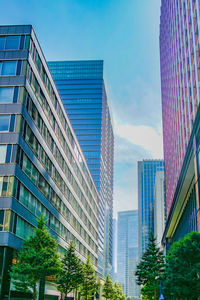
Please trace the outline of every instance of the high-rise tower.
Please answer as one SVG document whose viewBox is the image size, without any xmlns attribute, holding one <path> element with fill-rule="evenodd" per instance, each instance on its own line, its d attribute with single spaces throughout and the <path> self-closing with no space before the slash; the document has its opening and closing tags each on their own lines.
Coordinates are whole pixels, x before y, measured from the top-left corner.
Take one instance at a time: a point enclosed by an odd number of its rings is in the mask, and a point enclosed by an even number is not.
<svg viewBox="0 0 200 300">
<path fill-rule="evenodd" d="M 165 236 L 170 241 L 177 240 L 186 233 L 193 230 L 197 230 L 197 222 L 199 220 L 199 186 L 198 182 L 199 172 L 199 120 L 200 84 L 200 36 L 199 32 L 200 24 L 200 1 L 196 0 L 190 1 L 162 0 L 160 26 L 160 54 L 161 76 L 162 102 L 163 132 L 165 168 L 167 222 L 165 232 Z"/>
<path fill-rule="evenodd" d="M 103 76 L 103 60 L 94 61 L 67 61 L 49 62 L 49 66 L 60 94 L 65 108 L 70 119 L 86 159 L 87 163 L 100 195 L 99 245 L 99 273 L 105 275 L 111 271 L 112 263 L 112 221 L 113 199 L 113 162 L 114 142 L 113 131 L 110 112 L 107 99 Z"/>
<path fill-rule="evenodd" d="M 0 26 L 0 299 L 21 298 L 18 292 L 17 296 L 12 284 L 10 291 L 9 268 L 14 260 L 16 253 L 22 245 L 24 240 L 33 232 L 33 228 L 37 225 L 37 218 L 43 214 L 47 221 L 47 226 L 51 234 L 58 241 L 58 250 L 62 255 L 71 240 L 75 243 L 78 256 L 84 261 L 89 255 L 97 270 L 98 246 L 98 227 L 99 195 L 83 154 L 60 97 L 32 26 Z M 55 286 L 49 279 L 46 288 L 47 293 L 58 299 L 60 292 L 56 291 Z"/>
<path fill-rule="evenodd" d="M 164 160 L 144 160 L 142 161 L 138 161 L 138 211 L 139 229 L 138 227 L 139 233 L 139 256 L 141 257 L 145 251 L 147 246 L 150 232 L 154 232 L 154 192 L 156 172 L 164 170 Z"/>
<path fill-rule="evenodd" d="M 117 279 L 122 285 L 124 289 L 126 296 L 131 296 L 131 297 L 139 295 L 139 288 L 136 282 L 135 272 L 136 270 L 136 266 L 138 262 L 138 213 L 137 209 L 132 211 L 128 211 L 118 212 L 117 249 Z"/>
</svg>

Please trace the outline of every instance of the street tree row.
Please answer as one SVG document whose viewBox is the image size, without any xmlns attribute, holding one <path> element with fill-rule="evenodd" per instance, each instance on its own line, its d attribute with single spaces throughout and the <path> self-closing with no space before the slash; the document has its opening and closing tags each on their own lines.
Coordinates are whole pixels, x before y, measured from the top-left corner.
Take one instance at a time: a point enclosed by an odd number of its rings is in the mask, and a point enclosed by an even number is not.
<svg viewBox="0 0 200 300">
<path fill-rule="evenodd" d="M 141 287 L 142 300 L 156 300 L 161 299 L 176 300 L 180 299 L 193 300 L 197 300 L 200 295 L 200 233 L 196 232 L 191 232 L 178 241 L 173 243 L 165 258 L 163 253 L 156 245 L 156 238 L 151 234 L 149 238 L 148 246 L 139 263 L 135 274 L 137 278 L 137 282 Z"/>
</svg>

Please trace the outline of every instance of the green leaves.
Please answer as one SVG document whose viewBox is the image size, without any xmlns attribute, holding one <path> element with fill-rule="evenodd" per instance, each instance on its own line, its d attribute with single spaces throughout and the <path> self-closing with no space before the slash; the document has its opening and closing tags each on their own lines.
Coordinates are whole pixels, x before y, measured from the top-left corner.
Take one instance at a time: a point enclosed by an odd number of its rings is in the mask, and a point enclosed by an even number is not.
<svg viewBox="0 0 200 300">
<path fill-rule="evenodd" d="M 107 299 L 113 299 L 114 289 L 114 285 L 109 275 L 107 275 L 105 282 L 103 286 L 103 297 Z"/>
<path fill-rule="evenodd" d="M 164 292 L 167 297 L 177 297 L 193 299 L 198 295 L 200 295 L 200 234 L 197 232 L 191 232 L 182 239 L 172 245 L 168 253 L 166 258 L 166 262 L 164 278 Z"/>
<path fill-rule="evenodd" d="M 109 300 L 125 300 L 125 298 L 126 298 L 121 284 L 117 282 L 113 283 L 109 275 L 107 275 L 105 282 L 103 286 L 103 297 Z"/>
<path fill-rule="evenodd" d="M 126 298 L 121 284 L 117 282 L 115 282 L 114 285 L 114 291 L 113 298 L 111 299 L 116 300 L 125 300 Z"/>
<path fill-rule="evenodd" d="M 162 251 L 156 246 L 156 240 L 153 235 L 154 234 L 150 234 L 149 239 L 149 241 L 146 252 L 144 253 L 140 262 L 137 267 L 135 274 L 137 277 L 137 284 L 142 286 L 141 292 L 143 296 L 149 297 L 151 299 L 158 299 L 159 290 L 160 284 L 164 271 L 164 259 Z"/>
<path fill-rule="evenodd" d="M 67 294 L 73 290 L 77 290 L 80 285 L 83 281 L 84 277 L 83 272 L 83 266 L 79 258 L 76 256 L 75 251 L 75 246 L 73 242 L 71 242 L 67 250 L 63 259 L 62 260 L 62 269 L 58 276 L 56 281 L 58 285 L 58 289 L 63 293 Z"/>
<path fill-rule="evenodd" d="M 91 262 L 90 261 L 90 257 L 88 257 L 86 261 L 83 265 L 83 278 L 84 278 L 80 288 L 81 294 L 81 295 L 83 298 L 83 299 L 87 300 L 92 297 L 94 296 L 94 295 L 98 290 L 99 286 L 96 281 L 96 278 L 95 271 Z"/>
</svg>

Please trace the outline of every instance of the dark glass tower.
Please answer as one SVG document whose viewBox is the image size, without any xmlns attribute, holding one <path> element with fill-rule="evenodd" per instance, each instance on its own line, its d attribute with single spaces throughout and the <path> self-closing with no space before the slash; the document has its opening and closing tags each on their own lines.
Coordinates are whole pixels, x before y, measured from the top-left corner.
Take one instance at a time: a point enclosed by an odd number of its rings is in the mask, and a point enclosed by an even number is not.
<svg viewBox="0 0 200 300">
<path fill-rule="evenodd" d="M 71 61 L 49 62 L 49 66 L 57 86 L 65 108 L 70 119 L 86 159 L 88 166 L 100 195 L 99 242 L 99 273 L 105 275 L 111 270 L 112 262 L 112 220 L 113 198 L 113 162 L 114 142 L 113 131 L 110 113 L 108 105 L 103 76 L 103 60 L 96 61 Z"/>
</svg>

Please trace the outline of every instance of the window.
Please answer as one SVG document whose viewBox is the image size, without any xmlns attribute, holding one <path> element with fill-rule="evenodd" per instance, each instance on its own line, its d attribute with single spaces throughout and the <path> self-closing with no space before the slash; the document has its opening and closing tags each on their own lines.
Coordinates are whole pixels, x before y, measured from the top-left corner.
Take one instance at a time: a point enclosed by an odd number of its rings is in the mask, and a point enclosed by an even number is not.
<svg viewBox="0 0 200 300">
<path fill-rule="evenodd" d="M 20 41 L 20 36 L 6 36 L 8 37 L 3 36 L 5 37 L 0 37 L 0 50 L 10 50 L 19 49 Z"/>
<path fill-rule="evenodd" d="M 0 163 L 5 163 L 6 159 L 7 147 L 7 145 L 0 145 Z"/>
<path fill-rule="evenodd" d="M 0 132 L 2 132 L 9 131 L 10 115 L 0 115 Z"/>
<path fill-rule="evenodd" d="M 20 36 L 8 36 L 6 37 L 6 41 L 5 48 L 6 50 L 19 49 L 20 40 Z"/>
<path fill-rule="evenodd" d="M 0 37 L 0 50 L 4 50 L 5 44 L 5 37 Z"/>
<path fill-rule="evenodd" d="M 0 210 L 0 231 L 3 231 L 4 217 L 4 210 Z"/>
<path fill-rule="evenodd" d="M 0 75 L 8 76 L 12 75 L 16 75 L 16 73 L 17 61 L 3 61 L 5 62 L 1 62 L 0 65 Z"/>
<path fill-rule="evenodd" d="M 17 235 L 23 239 L 24 239 L 28 238 L 33 231 L 33 227 L 30 225 L 25 221 L 19 217 L 17 215 L 17 220 L 16 235 Z"/>
<path fill-rule="evenodd" d="M 12 103 L 13 99 L 14 89 L 14 87 L 0 87 L 0 103 Z"/>
</svg>

